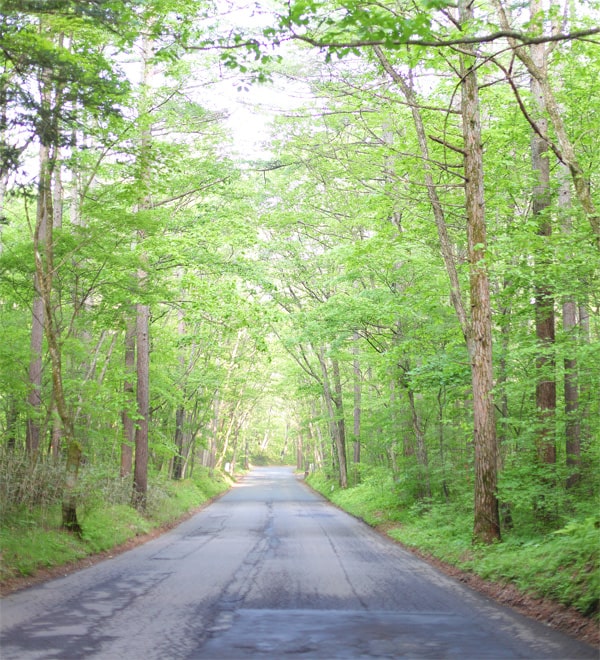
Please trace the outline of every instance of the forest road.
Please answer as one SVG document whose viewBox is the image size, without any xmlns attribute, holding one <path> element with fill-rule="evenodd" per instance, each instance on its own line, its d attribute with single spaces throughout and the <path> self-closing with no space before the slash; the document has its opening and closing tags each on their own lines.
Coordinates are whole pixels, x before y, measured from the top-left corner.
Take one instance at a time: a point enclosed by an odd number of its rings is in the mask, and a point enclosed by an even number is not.
<svg viewBox="0 0 600 660">
<path fill-rule="evenodd" d="M 598 651 L 496 604 L 437 571 L 359 521 L 333 507 L 303 484 L 289 468 L 256 468 L 240 481 L 230 492 L 170 532 L 128 552 L 65 577 L 7 596 L 1 602 L 2 634 L 0 652 L 2 660 L 97 658 L 116 660 L 138 660 L 286 658 L 455 658 L 478 660 L 484 658 L 598 658 Z"/>
</svg>

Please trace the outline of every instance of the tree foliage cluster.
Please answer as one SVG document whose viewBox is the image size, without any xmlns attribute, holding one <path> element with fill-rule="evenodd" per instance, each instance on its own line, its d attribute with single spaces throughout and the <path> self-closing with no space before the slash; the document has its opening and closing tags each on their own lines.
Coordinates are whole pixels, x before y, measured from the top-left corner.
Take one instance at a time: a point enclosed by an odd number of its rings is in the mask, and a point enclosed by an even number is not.
<svg viewBox="0 0 600 660">
<path fill-rule="evenodd" d="M 320 467 L 335 475 L 343 488 L 358 482 L 375 467 L 390 475 L 394 497 L 407 505 L 458 502 L 474 510 L 474 540 L 490 544 L 515 526 L 554 529 L 597 501 L 598 440 L 600 436 L 597 167 L 600 126 L 595 112 L 600 66 L 596 5 L 486 2 L 476 7 L 468 3 L 289 2 L 258 35 L 218 36 L 209 5 L 160 0 L 152 3 L 57 2 L 52 8 L 6 6 L 2 21 L 2 166 L 0 401 L 4 456 L 23 451 L 31 460 L 22 480 L 50 461 L 63 466 L 63 524 L 76 530 L 78 471 L 98 466 L 126 484 L 136 506 L 144 507 L 147 470 L 182 478 L 199 464 L 213 469 L 263 456 L 294 458 L 301 469 Z M 222 118 L 189 90 L 200 81 L 207 94 L 219 63 L 255 77 L 301 81 L 311 100 L 275 121 L 271 161 L 258 163 L 251 153 L 244 163 L 227 156 Z M 273 57 L 270 47 L 289 41 L 285 57 Z"/>
</svg>

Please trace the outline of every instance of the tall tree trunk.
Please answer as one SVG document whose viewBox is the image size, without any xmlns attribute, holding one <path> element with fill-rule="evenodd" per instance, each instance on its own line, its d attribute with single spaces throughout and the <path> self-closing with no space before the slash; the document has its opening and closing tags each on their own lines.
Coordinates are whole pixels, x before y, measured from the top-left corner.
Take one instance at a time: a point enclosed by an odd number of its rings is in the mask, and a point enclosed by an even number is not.
<svg viewBox="0 0 600 660">
<path fill-rule="evenodd" d="M 411 387 L 405 386 L 410 406 L 413 432 L 415 438 L 417 462 L 418 466 L 418 478 L 417 491 L 419 499 L 427 497 L 431 497 L 431 491 L 429 475 L 428 458 L 425 436 L 421 420 L 415 402 L 415 395 Z"/>
<path fill-rule="evenodd" d="M 442 255 L 450 283 L 451 300 L 465 338 L 470 357 L 473 389 L 475 465 L 476 469 L 474 539 L 488 543 L 500 538 L 498 503 L 496 495 L 498 453 L 492 392 L 493 382 L 491 312 L 489 281 L 485 264 L 486 236 L 483 183 L 483 162 L 477 78 L 474 62 L 475 55 L 471 47 L 465 46 L 461 58 L 461 110 L 463 126 L 465 173 L 465 185 L 470 273 L 471 318 L 469 319 L 463 302 L 458 274 L 443 209 L 433 178 L 425 127 L 413 88 L 390 64 L 379 47 L 374 48 L 378 58 L 392 79 L 397 82 L 411 110 L 423 163 L 425 183 L 435 220 Z M 460 0 L 459 11 L 461 23 L 473 19 L 472 5 L 465 0 Z"/>
<path fill-rule="evenodd" d="M 567 346 L 564 361 L 564 377 L 563 381 L 565 409 L 566 464 L 571 468 L 571 472 L 567 478 L 567 487 L 572 487 L 578 483 L 580 476 L 579 471 L 581 460 L 581 430 L 579 414 L 579 400 L 578 367 L 575 355 L 577 347 L 577 304 L 573 295 L 569 295 L 563 299 L 562 307 L 563 329 L 567 339 Z M 566 166 L 560 164 L 559 169 L 559 207 L 561 214 L 563 232 L 571 233 L 571 189 Z"/>
<path fill-rule="evenodd" d="M 359 466 L 361 458 L 361 409 L 362 387 L 362 377 L 358 355 L 358 348 L 357 344 L 359 336 L 355 331 L 353 339 L 354 339 L 353 348 L 353 391 L 354 397 L 353 420 L 353 449 L 354 479 L 356 484 L 359 480 Z"/>
<path fill-rule="evenodd" d="M 577 361 L 571 354 L 564 358 L 564 392 L 566 425 L 565 429 L 566 445 L 566 463 L 572 470 L 567 480 L 567 487 L 573 487 L 580 479 L 579 470 L 581 463 L 581 428 L 579 418 L 579 397 Z M 569 339 L 569 343 L 572 347 L 570 352 L 575 352 L 575 341 L 574 332 L 577 326 L 576 303 L 570 299 L 563 302 L 563 328 Z"/>
<path fill-rule="evenodd" d="M 136 304 L 136 366 L 137 382 L 136 395 L 138 419 L 135 434 L 135 453 L 133 495 L 132 500 L 135 507 L 141 510 L 145 509 L 147 501 L 148 436 L 149 424 L 149 306 L 145 304 Z"/>
<path fill-rule="evenodd" d="M 174 441 L 176 452 L 173 458 L 172 471 L 173 479 L 179 480 L 183 478 L 184 466 L 184 425 L 186 414 L 185 408 L 183 402 L 176 408 L 175 431 Z M 185 336 L 186 330 L 183 309 L 178 309 L 178 334 L 181 339 Z M 181 387 L 181 394 L 184 402 L 186 398 L 185 393 L 185 359 L 182 351 L 180 352 L 179 359 L 179 363 L 182 374 L 183 384 Z M 178 269 L 177 276 L 181 281 L 182 273 L 181 269 Z"/>
<path fill-rule="evenodd" d="M 136 303 L 136 394 L 138 418 L 135 435 L 134 477 L 132 499 L 134 506 L 141 510 L 145 510 L 147 499 L 147 481 L 149 442 L 149 408 L 150 386 L 149 378 L 150 326 L 150 309 L 148 304 Z M 152 143 L 151 122 L 151 91 L 149 85 L 152 74 L 151 57 L 151 44 L 145 34 L 142 45 L 142 85 L 143 93 L 139 119 L 141 127 L 139 165 L 139 182 L 141 193 L 138 211 L 148 210 L 151 206 L 150 193 L 151 165 L 149 158 Z M 140 269 L 137 274 L 140 297 L 147 284 L 147 273 Z M 145 239 L 145 231 L 137 231 L 137 238 L 141 244 Z M 146 261 L 145 254 L 141 260 Z"/>
<path fill-rule="evenodd" d="M 81 444 L 76 440 L 73 420 L 64 394 L 61 349 L 59 338 L 59 330 L 55 320 L 52 304 L 53 278 L 55 270 L 54 261 L 54 240 L 53 229 L 55 220 L 52 199 L 52 184 L 54 169 L 56 165 L 56 151 L 42 145 L 42 151 L 38 202 L 42 209 L 38 216 L 39 223 L 45 225 L 45 237 L 43 249 L 41 248 L 38 229 L 36 227 L 35 261 L 37 278 L 43 303 L 44 332 L 46 337 L 51 366 L 54 401 L 62 426 L 63 437 L 66 445 L 65 479 L 62 504 L 62 526 L 69 530 L 80 534 L 81 530 L 77 516 L 77 507 L 76 488 L 82 453 Z"/>
<path fill-rule="evenodd" d="M 580 433 L 582 444 L 591 439 L 590 412 L 591 398 L 590 381 L 587 377 L 587 374 L 579 374 L 586 377 L 580 385 L 579 394 L 581 408 L 579 417 L 581 421 L 581 426 Z M 587 305 L 581 302 L 578 307 L 579 325 L 579 329 L 580 341 L 590 344 L 590 313 Z"/>
<path fill-rule="evenodd" d="M 488 544 L 500 539 L 499 507 L 496 493 L 497 487 L 497 443 L 494 412 L 491 313 L 489 282 L 485 261 L 487 245 L 484 203 L 483 168 L 483 151 L 480 118 L 480 107 L 476 68 L 476 58 L 471 46 L 465 45 L 461 55 L 461 109 L 464 146 L 464 162 L 470 290 L 471 318 L 469 342 L 472 379 L 473 403 L 475 464 L 474 523 L 473 534 L 474 540 Z M 470 0 L 459 0 L 459 21 L 464 25 L 474 20 L 473 6 Z"/>
<path fill-rule="evenodd" d="M 221 398 L 219 389 L 217 389 L 214 396 L 213 405 L 213 410 L 210 434 L 209 437 L 209 444 L 207 460 L 207 467 L 209 467 L 211 475 L 216 465 L 218 442 L 218 434 L 220 422 L 220 418 Z"/>
<path fill-rule="evenodd" d="M 41 272 L 37 267 L 34 276 L 34 295 L 32 307 L 32 321 L 30 341 L 30 360 L 28 374 L 29 385 L 28 406 L 26 425 L 26 448 L 28 453 L 32 455 L 37 453 L 40 442 L 40 424 L 39 419 L 41 411 L 42 397 L 41 391 L 42 385 L 42 356 L 44 332 L 44 302 L 41 291 L 41 279 L 44 275 L 42 266 Z M 34 232 L 34 248 L 37 253 L 46 243 L 47 220 L 48 206 L 45 199 L 51 195 L 51 187 L 52 173 L 49 166 L 50 148 L 43 144 L 40 148 L 39 164 L 40 176 L 38 191 L 36 218 L 36 224 Z"/>
<path fill-rule="evenodd" d="M 172 479 L 179 480 L 183 478 L 183 471 L 184 459 L 183 455 L 184 433 L 185 409 L 183 406 L 178 406 L 176 410 L 175 429 L 175 434 L 174 441 L 176 452 L 173 458 L 172 475 Z"/>
<path fill-rule="evenodd" d="M 336 410 L 336 425 L 337 429 L 336 438 L 336 445 L 340 470 L 340 486 L 345 489 L 348 485 L 346 448 L 346 440 L 345 421 L 343 403 L 343 396 L 339 363 L 338 359 L 332 358 L 332 371 L 333 375 L 335 396 L 333 398 Z"/>
<path fill-rule="evenodd" d="M 127 321 L 125 336 L 125 379 L 123 384 L 126 406 L 122 412 L 122 417 L 124 440 L 121 444 L 120 471 L 120 477 L 126 477 L 131 474 L 133 463 L 133 449 L 135 441 L 135 423 L 129 412 L 129 406 L 132 406 L 134 397 L 134 385 L 133 380 L 135 376 L 136 354 L 136 338 L 135 325 L 130 317 Z"/>
<path fill-rule="evenodd" d="M 223 437 L 223 445 L 218 459 L 216 463 L 217 468 L 221 467 L 223 463 L 229 447 L 229 443 L 235 428 L 235 424 L 237 420 L 237 415 L 242 403 L 241 397 L 242 393 L 241 391 L 234 408 L 229 415 L 229 423 Z"/>
<path fill-rule="evenodd" d="M 348 487 L 347 466 L 345 440 L 345 431 L 343 415 L 343 409 L 341 405 L 341 400 L 338 395 L 332 392 L 328 366 L 327 365 L 323 350 L 321 349 L 317 354 L 321 366 L 323 386 L 324 401 L 326 406 L 330 422 L 330 426 L 333 445 L 335 450 L 332 454 L 337 468 L 340 487 L 344 489 Z M 341 389 L 341 382 L 339 378 L 339 364 L 333 359 L 334 387 Z"/>
<path fill-rule="evenodd" d="M 58 229 L 62 228 L 62 221 L 64 201 L 64 189 L 62 181 L 62 167 L 56 166 L 53 173 L 52 196 L 53 207 L 52 211 L 53 215 L 53 228 Z M 53 393 L 53 402 L 52 406 L 53 410 L 52 421 L 50 447 L 50 453 L 54 458 L 58 458 L 61 448 L 63 433 L 62 425 L 56 407 L 56 393 Z M 73 413 L 72 419 L 74 425 L 77 419 L 77 415 Z M 60 340 L 60 328 L 55 329 L 59 335 L 58 339 Z"/>
<path fill-rule="evenodd" d="M 555 428 L 556 394 L 556 383 L 554 375 L 555 361 L 553 355 L 555 339 L 554 299 L 548 273 L 549 261 L 546 247 L 552 232 L 552 224 L 547 212 L 550 205 L 550 172 L 548 143 L 539 133 L 534 131 L 531 138 L 532 165 L 537 181 L 533 191 L 532 211 L 537 223 L 537 233 L 541 240 L 541 253 L 536 256 L 535 317 L 536 334 L 539 350 L 537 361 L 536 406 L 539 415 L 538 454 L 542 463 L 551 464 L 556 463 Z M 544 99 L 539 81 L 531 76 L 531 89 L 537 112 L 536 123 L 542 134 L 547 135 L 548 128 L 545 113 Z M 546 73 L 546 53 L 544 44 L 535 44 L 530 47 L 532 60 L 541 72 Z M 530 4 L 531 10 L 531 17 L 534 22 L 540 10 L 539 0 L 532 0 Z"/>
</svg>

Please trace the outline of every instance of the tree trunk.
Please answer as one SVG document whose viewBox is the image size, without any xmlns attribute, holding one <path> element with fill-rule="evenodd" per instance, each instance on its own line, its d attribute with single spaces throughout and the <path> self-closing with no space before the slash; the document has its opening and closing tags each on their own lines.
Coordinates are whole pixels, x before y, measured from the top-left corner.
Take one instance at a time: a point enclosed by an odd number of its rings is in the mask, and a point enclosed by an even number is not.
<svg viewBox="0 0 600 660">
<path fill-rule="evenodd" d="M 560 108 L 550 84 L 547 73 L 535 62 L 530 52 L 522 47 L 522 43 L 512 38 L 507 39 L 515 54 L 525 66 L 531 76 L 537 81 L 546 111 L 554 130 L 560 150 L 560 159 L 567 165 L 573 181 L 576 195 L 587 217 L 593 232 L 596 244 L 600 249 L 600 216 L 593 202 L 590 183 L 576 155 L 574 147 L 567 133 Z M 493 4 L 496 9 L 502 30 L 511 31 L 511 26 L 507 12 L 500 0 L 493 0 Z"/>
<path fill-rule="evenodd" d="M 223 437 L 223 446 L 221 450 L 220 455 L 216 463 L 216 467 L 220 468 L 224 462 L 229 446 L 230 439 L 235 428 L 236 416 L 241 406 L 242 401 L 241 392 L 237 400 L 235 407 L 229 416 L 229 423 L 226 431 Z"/>
<path fill-rule="evenodd" d="M 564 359 L 564 375 L 563 386 L 565 406 L 565 413 L 566 463 L 572 470 L 567 479 L 567 488 L 573 487 L 579 482 L 580 476 L 579 470 L 581 462 L 581 430 L 579 414 L 579 399 L 578 368 L 576 356 L 577 304 L 573 296 L 569 295 L 563 301 L 562 307 L 563 313 L 563 329 L 567 339 L 566 355 Z M 560 184 L 559 189 L 559 208 L 561 212 L 563 232 L 571 233 L 571 189 L 566 166 L 559 165 Z"/>
<path fill-rule="evenodd" d="M 135 435 L 135 453 L 133 495 L 132 501 L 135 507 L 141 510 L 145 510 L 147 499 L 148 434 L 149 427 L 149 306 L 144 304 L 136 304 L 136 343 L 137 349 L 136 354 L 137 389 L 136 393 L 138 418 Z"/>
<path fill-rule="evenodd" d="M 537 181 L 533 191 L 532 211 L 537 223 L 537 233 L 541 240 L 541 253 L 536 256 L 535 317 L 536 336 L 539 350 L 536 366 L 538 375 L 536 385 L 536 406 L 539 418 L 538 453 L 541 462 L 547 464 L 556 463 L 555 428 L 556 394 L 556 382 L 554 376 L 555 361 L 553 355 L 555 339 L 554 297 L 548 274 L 549 263 L 545 248 L 552 231 L 552 226 L 547 211 L 550 205 L 550 172 L 548 143 L 539 133 L 534 131 L 531 138 L 532 165 Z M 531 89 L 537 112 L 536 123 L 542 134 L 546 136 L 548 129 L 543 94 L 537 78 L 531 76 Z M 545 74 L 546 66 L 545 44 L 535 44 L 530 47 L 532 59 L 538 69 Z M 538 0 L 532 0 L 530 4 L 532 21 L 541 9 Z"/>
<path fill-rule="evenodd" d="M 330 422 L 331 435 L 335 451 L 332 455 L 337 466 L 340 488 L 348 488 L 347 467 L 345 441 L 345 431 L 343 415 L 343 410 L 340 399 L 334 395 L 331 389 L 330 380 L 327 364 L 322 349 L 318 353 L 318 357 L 321 367 L 323 381 L 324 399 Z M 337 361 L 333 360 L 333 367 L 335 387 L 341 387 L 341 382 L 339 379 L 339 366 Z"/>
<path fill-rule="evenodd" d="M 183 467 L 184 463 L 183 452 L 183 447 L 184 431 L 183 429 L 185 417 L 185 410 L 183 406 L 178 406 L 176 411 L 175 432 L 174 445 L 175 443 L 176 452 L 173 459 L 172 474 L 172 479 L 179 480 L 183 478 Z"/>
<path fill-rule="evenodd" d="M 589 375 L 580 371 L 580 378 L 585 377 L 580 385 L 579 394 L 581 408 L 579 418 L 581 422 L 580 434 L 582 443 L 588 442 L 591 438 L 590 411 L 591 398 L 590 381 L 587 377 Z M 579 330 L 580 340 L 588 345 L 591 339 L 590 330 L 590 314 L 587 304 L 580 303 L 578 311 L 579 321 Z"/>
<path fill-rule="evenodd" d="M 431 490 L 429 477 L 428 458 L 426 443 L 421 421 L 415 402 L 415 395 L 413 391 L 410 387 L 405 387 L 410 406 L 413 431 L 416 443 L 416 452 L 418 468 L 418 475 L 417 492 L 419 499 L 427 498 L 431 497 Z"/>
<path fill-rule="evenodd" d="M 62 364 L 61 347 L 59 341 L 59 331 L 55 321 L 52 306 L 53 276 L 55 271 L 54 262 L 54 241 L 53 228 L 55 219 L 52 201 L 52 188 L 53 172 L 56 165 L 56 154 L 47 147 L 42 146 L 38 203 L 41 209 L 38 213 L 39 224 L 45 224 L 45 237 L 43 250 L 40 244 L 38 227 L 36 227 L 35 253 L 36 273 L 43 305 L 44 330 L 48 346 L 52 377 L 52 385 L 55 405 L 61 422 L 66 451 L 65 478 L 62 505 L 62 525 L 71 532 L 82 533 L 77 517 L 77 507 L 76 488 L 82 452 L 80 443 L 76 440 L 73 422 L 64 393 L 62 374 Z"/>
<path fill-rule="evenodd" d="M 348 486 L 347 466 L 346 447 L 346 438 L 345 423 L 343 403 L 343 396 L 339 363 L 337 359 L 332 359 L 332 369 L 333 375 L 335 396 L 333 398 L 336 410 L 336 422 L 337 432 L 335 437 L 336 441 L 336 446 L 340 470 L 340 484 L 343 489 Z"/>
<path fill-rule="evenodd" d="M 150 309 L 148 304 L 136 303 L 136 378 L 137 422 L 135 436 L 135 452 L 132 500 L 135 507 L 141 510 L 146 508 L 147 494 L 149 439 L 149 407 L 150 385 L 149 379 L 150 325 Z M 143 93 L 139 119 L 141 127 L 140 134 L 139 175 L 140 196 L 139 212 L 150 208 L 150 191 L 151 169 L 149 158 L 151 151 L 152 140 L 150 112 L 151 108 L 149 83 L 152 75 L 151 60 L 151 43 L 145 34 L 142 44 L 142 85 Z M 137 273 L 140 296 L 147 285 L 148 274 L 141 269 Z M 145 232 L 140 229 L 137 233 L 137 239 L 141 244 L 145 239 Z M 146 256 L 143 252 L 142 261 L 146 262 Z"/>
<path fill-rule="evenodd" d="M 424 123 L 415 92 L 411 84 L 397 71 L 393 68 L 380 47 L 376 46 L 374 51 L 385 70 L 389 75 L 399 86 L 411 111 L 416 133 L 424 171 L 424 179 L 436 226 L 442 256 L 450 283 L 450 297 L 461 327 L 464 336 L 467 340 L 469 333 L 469 323 L 462 297 L 460 284 L 454 256 L 443 209 L 433 177 L 431 162 Z"/>
<path fill-rule="evenodd" d="M 580 477 L 579 470 L 581 463 L 581 429 L 579 419 L 579 395 L 577 365 L 576 357 L 564 357 L 564 390 L 566 425 L 565 429 L 566 445 L 566 463 L 572 470 L 567 480 L 567 486 L 571 487 L 578 483 Z M 563 328 L 569 339 L 571 344 L 574 344 L 574 332 L 577 325 L 576 304 L 573 300 L 566 300 L 563 304 Z"/>
<path fill-rule="evenodd" d="M 496 494 L 497 486 L 497 443 L 494 412 L 491 316 L 489 281 L 485 262 L 487 244 L 484 205 L 483 158 L 476 62 L 472 47 L 467 45 L 462 48 L 461 61 L 461 109 L 464 146 L 464 162 L 470 290 L 471 318 L 469 341 L 472 381 L 475 461 L 474 525 L 473 532 L 474 540 L 488 544 L 500 539 L 499 508 Z M 459 0 L 459 17 L 461 24 L 469 23 L 474 19 L 472 3 L 468 0 Z"/>
<path fill-rule="evenodd" d="M 353 350 L 354 355 L 353 364 L 353 376 L 354 380 L 353 385 L 354 400 L 353 417 L 353 448 L 354 480 L 357 484 L 360 478 L 359 470 L 359 466 L 361 458 L 361 409 L 362 387 L 362 377 L 358 355 L 358 350 L 357 343 L 359 336 L 355 331 L 353 339 L 354 339 Z"/>
<path fill-rule="evenodd" d="M 42 353 L 45 321 L 44 316 L 45 306 L 41 291 L 41 279 L 44 275 L 42 262 L 34 275 L 34 296 L 32 310 L 32 321 L 30 343 L 30 361 L 28 374 L 29 380 L 28 410 L 26 424 L 26 448 L 28 453 L 34 455 L 38 452 L 40 441 L 40 424 L 39 420 L 42 400 L 41 390 L 42 386 Z M 45 200 L 51 195 L 51 187 L 52 173 L 49 162 L 50 156 L 50 147 L 41 144 L 40 151 L 40 180 L 38 190 L 35 233 L 34 234 L 34 249 L 37 255 L 46 243 L 46 237 L 48 218 L 48 205 Z"/>
<path fill-rule="evenodd" d="M 121 444 L 120 477 L 126 477 L 131 474 L 133 461 L 133 449 L 135 442 L 135 424 L 129 413 L 127 406 L 133 405 L 134 391 L 134 386 L 133 379 L 135 375 L 136 355 L 136 340 L 135 325 L 131 319 L 127 319 L 127 324 L 125 338 L 125 373 L 126 375 L 123 386 L 126 402 L 126 406 L 122 413 L 122 417 L 124 440 Z"/>
</svg>

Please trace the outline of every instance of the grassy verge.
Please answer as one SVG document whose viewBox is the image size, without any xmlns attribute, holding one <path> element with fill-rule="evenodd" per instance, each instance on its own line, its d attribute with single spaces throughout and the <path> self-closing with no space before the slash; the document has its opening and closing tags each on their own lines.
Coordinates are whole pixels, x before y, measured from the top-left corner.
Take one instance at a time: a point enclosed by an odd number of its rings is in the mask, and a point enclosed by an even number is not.
<svg viewBox="0 0 600 660">
<path fill-rule="evenodd" d="M 537 532 L 530 528 L 519 533 L 515 530 L 505 532 L 502 543 L 489 546 L 474 546 L 471 541 L 472 511 L 468 504 L 439 504 L 431 503 L 408 506 L 403 506 L 390 477 L 383 473 L 373 473 L 356 486 L 343 490 L 319 473 L 308 477 L 308 483 L 337 505 L 373 526 L 383 526 L 387 534 L 407 546 L 487 580 L 503 584 L 513 584 L 521 591 L 537 598 L 546 598 L 576 610 L 588 618 L 600 620 L 600 542 L 598 513 L 592 509 L 584 510 L 560 529 L 550 533 Z"/>
<path fill-rule="evenodd" d="M 230 487 L 231 480 L 218 472 L 211 478 L 208 473 L 197 470 L 194 478 L 178 481 L 155 479 L 150 483 L 147 510 L 144 516 L 127 504 L 106 502 L 106 500 L 89 498 L 82 505 L 79 514 L 82 530 L 82 539 L 60 529 L 61 518 L 60 505 L 41 508 L 26 508 L 3 519 L 0 529 L 0 583 L 15 578 L 34 575 L 37 571 L 67 564 L 116 547 L 136 537 L 173 522 Z"/>
</svg>

